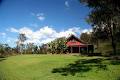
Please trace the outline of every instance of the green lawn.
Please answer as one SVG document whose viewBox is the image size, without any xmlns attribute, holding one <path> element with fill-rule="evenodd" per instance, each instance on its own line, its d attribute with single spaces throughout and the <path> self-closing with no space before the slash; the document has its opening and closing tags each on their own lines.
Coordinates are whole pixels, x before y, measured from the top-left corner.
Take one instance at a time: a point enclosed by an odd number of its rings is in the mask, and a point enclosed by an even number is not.
<svg viewBox="0 0 120 80">
<path fill-rule="evenodd" d="M 0 80 L 120 80 L 120 61 L 110 60 L 106 58 L 98 57 L 84 57 L 69 55 L 20 55 L 18 56 L 14 56 L 6 58 L 0 58 Z"/>
</svg>

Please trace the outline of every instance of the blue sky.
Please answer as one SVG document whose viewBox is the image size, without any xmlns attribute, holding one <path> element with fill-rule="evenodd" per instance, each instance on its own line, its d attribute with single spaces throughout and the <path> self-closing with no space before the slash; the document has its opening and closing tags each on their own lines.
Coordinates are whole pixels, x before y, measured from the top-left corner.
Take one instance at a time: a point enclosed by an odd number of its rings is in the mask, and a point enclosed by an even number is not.
<svg viewBox="0 0 120 80">
<path fill-rule="evenodd" d="M 68 36 L 68 32 L 70 34 L 75 34 L 79 35 L 82 32 L 88 31 L 91 27 L 86 23 L 85 19 L 89 13 L 90 11 L 90 9 L 83 5 L 79 3 L 79 0 L 1 0 L 0 7 L 0 43 L 7 43 L 11 46 L 14 47 L 19 33 L 25 33 L 28 39 L 26 42 L 29 42 L 40 43 L 40 44 L 48 42 L 56 38 L 64 36 Z M 31 39 L 31 35 L 33 36 Z M 42 37 L 43 36 L 45 37 Z"/>
</svg>

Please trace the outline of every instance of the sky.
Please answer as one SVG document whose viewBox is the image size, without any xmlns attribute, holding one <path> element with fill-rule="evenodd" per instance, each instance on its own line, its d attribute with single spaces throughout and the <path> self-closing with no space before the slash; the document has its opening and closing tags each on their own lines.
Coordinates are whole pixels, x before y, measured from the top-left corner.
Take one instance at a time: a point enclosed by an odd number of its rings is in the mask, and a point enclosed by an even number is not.
<svg viewBox="0 0 120 80">
<path fill-rule="evenodd" d="M 40 45 L 44 43 L 47 43 L 57 38 L 62 37 L 67 37 L 72 34 L 73 34 L 79 37 L 82 32 L 87 32 L 91 30 L 91 26 L 85 20 L 88 15 L 90 11 L 90 9 L 84 5 L 79 2 L 79 0 L 0 0 L 0 43 L 6 43 L 10 45 L 11 47 L 15 47 L 16 46 L 16 42 L 20 33 L 24 33 L 26 35 L 27 39 L 25 42 L 26 43 L 34 43 L 38 45 Z"/>
</svg>

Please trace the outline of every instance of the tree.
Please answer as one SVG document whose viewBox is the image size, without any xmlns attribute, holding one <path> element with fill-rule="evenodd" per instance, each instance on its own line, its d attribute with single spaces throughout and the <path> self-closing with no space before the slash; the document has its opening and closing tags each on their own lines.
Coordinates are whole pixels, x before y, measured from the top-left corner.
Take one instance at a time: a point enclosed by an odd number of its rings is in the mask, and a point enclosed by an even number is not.
<svg viewBox="0 0 120 80">
<path fill-rule="evenodd" d="M 4 55 L 5 50 L 3 44 L 0 43 L 0 56 Z"/>
<path fill-rule="evenodd" d="M 35 54 L 38 54 L 39 51 L 37 50 L 39 50 L 37 45 L 34 45 L 33 48 Z"/>
<path fill-rule="evenodd" d="M 18 37 L 18 41 L 15 43 L 17 43 L 17 47 L 19 52 L 23 53 L 25 47 L 25 43 L 23 42 L 25 42 L 27 38 L 26 38 L 25 34 L 21 33 L 20 33 Z"/>
<path fill-rule="evenodd" d="M 65 42 L 66 44 L 66 38 L 64 37 L 60 38 L 57 38 L 56 41 L 57 45 L 56 43 L 57 47 L 56 45 L 57 49 L 57 53 L 65 53 L 66 47 L 67 49 Z"/>
<path fill-rule="evenodd" d="M 60 54 L 61 53 L 65 53 L 67 48 L 65 42 L 66 44 L 66 38 L 64 37 L 60 37 L 62 38 L 58 38 L 51 42 L 47 44 L 49 46 L 48 49 L 49 52 L 54 54 L 55 53 Z"/>
<path fill-rule="evenodd" d="M 47 44 L 41 44 L 43 45 L 39 46 L 39 53 L 42 54 L 47 54 Z"/>
<path fill-rule="evenodd" d="M 1 44 L 0 42 L 0 56 L 5 56 L 13 54 L 12 53 L 12 48 L 7 44 Z"/>
<path fill-rule="evenodd" d="M 97 29 L 101 29 L 101 31 L 105 31 L 107 35 L 111 40 L 111 42 L 114 54 L 116 54 L 116 39 L 117 29 L 120 27 L 118 26 L 120 23 L 119 24 L 120 19 L 119 16 L 120 18 L 120 2 L 117 0 L 80 0 L 80 2 L 85 4 L 86 5 L 91 8 L 91 11 L 89 15 L 88 20 L 94 28 L 98 31 L 100 31 Z"/>
<path fill-rule="evenodd" d="M 32 54 L 34 50 L 34 43 L 27 43 L 26 46 L 26 51 L 25 49 L 26 53 Z"/>
<path fill-rule="evenodd" d="M 87 34 L 89 33 L 81 33 L 80 38 L 81 40 L 87 43 L 92 43 L 90 41 L 91 37 L 91 33 Z"/>
</svg>

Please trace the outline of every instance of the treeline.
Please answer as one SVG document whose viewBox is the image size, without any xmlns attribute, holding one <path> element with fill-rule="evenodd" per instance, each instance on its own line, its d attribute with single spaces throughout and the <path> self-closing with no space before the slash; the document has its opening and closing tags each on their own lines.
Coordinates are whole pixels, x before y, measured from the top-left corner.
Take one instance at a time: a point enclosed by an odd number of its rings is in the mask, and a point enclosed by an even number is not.
<svg viewBox="0 0 120 80">
<path fill-rule="evenodd" d="M 66 40 L 66 38 L 64 37 L 58 38 L 46 44 L 42 44 L 41 46 L 36 45 L 33 43 L 29 43 L 25 44 L 25 42 L 27 39 L 25 35 L 26 34 L 19 34 L 19 35 L 17 43 L 17 47 L 18 53 L 24 54 L 28 53 L 26 54 L 32 54 L 30 53 L 35 54 L 45 54 L 49 53 L 56 54 L 65 53 L 67 49 L 66 44 L 65 46 Z"/>
<path fill-rule="evenodd" d="M 64 37 L 58 38 L 46 44 L 36 45 L 33 43 L 25 43 L 25 42 L 27 39 L 25 35 L 26 34 L 19 34 L 18 39 L 18 41 L 16 43 L 16 47 L 12 48 L 7 44 L 0 44 L 0 56 L 7 56 L 11 55 L 26 54 L 66 54 L 67 52 L 67 46 L 65 45 L 66 41 L 66 38 Z"/>
<path fill-rule="evenodd" d="M 16 55 L 16 49 L 15 48 L 11 48 L 8 44 L 1 44 L 0 42 L 0 57 L 2 57 L 12 55 L 15 53 Z"/>
</svg>

